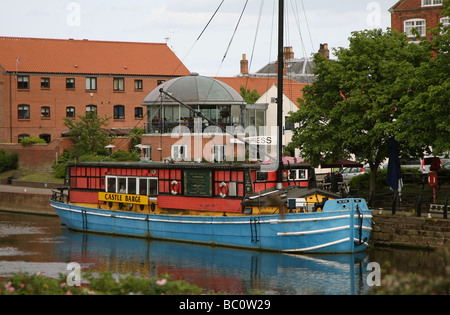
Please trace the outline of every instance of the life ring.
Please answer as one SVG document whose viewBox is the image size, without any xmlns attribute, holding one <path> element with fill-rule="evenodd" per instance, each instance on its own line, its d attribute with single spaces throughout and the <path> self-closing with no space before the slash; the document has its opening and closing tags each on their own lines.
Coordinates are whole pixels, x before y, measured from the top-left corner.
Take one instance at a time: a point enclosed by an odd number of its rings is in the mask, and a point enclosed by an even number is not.
<svg viewBox="0 0 450 315">
<path fill-rule="evenodd" d="M 173 195 L 177 195 L 178 193 L 178 182 L 174 180 L 174 181 L 171 182 L 171 192 Z"/>
<path fill-rule="evenodd" d="M 224 182 L 222 182 L 219 186 L 219 192 L 221 197 L 224 198 L 228 195 L 228 187 L 226 183 Z"/>
</svg>

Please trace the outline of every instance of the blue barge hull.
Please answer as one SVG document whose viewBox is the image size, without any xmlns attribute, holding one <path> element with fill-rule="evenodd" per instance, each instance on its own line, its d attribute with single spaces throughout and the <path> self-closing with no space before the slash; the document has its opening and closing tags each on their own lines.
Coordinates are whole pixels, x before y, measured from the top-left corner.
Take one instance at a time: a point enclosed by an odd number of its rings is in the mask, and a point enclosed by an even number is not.
<svg viewBox="0 0 450 315">
<path fill-rule="evenodd" d="M 51 200 L 51 205 L 67 227 L 74 230 L 155 239 L 171 240 L 203 244 L 235 247 L 258 250 L 297 253 L 353 253 L 363 251 L 367 248 L 372 227 L 372 211 L 368 209 L 366 202 L 362 199 L 340 199 L 327 201 L 322 212 L 298 213 L 281 215 L 202 216 L 160 215 L 98 209 L 78 206 Z"/>
</svg>

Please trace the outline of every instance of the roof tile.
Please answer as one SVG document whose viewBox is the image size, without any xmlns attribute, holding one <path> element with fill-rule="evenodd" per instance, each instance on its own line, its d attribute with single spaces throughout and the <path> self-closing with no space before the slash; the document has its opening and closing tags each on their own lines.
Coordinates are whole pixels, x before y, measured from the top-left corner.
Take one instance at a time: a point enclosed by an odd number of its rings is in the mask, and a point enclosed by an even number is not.
<svg viewBox="0 0 450 315">
<path fill-rule="evenodd" d="M 180 60 L 169 48 L 166 44 L 154 43 L 123 42 L 80 40 L 40 39 L 34 38 L 0 37 L 0 64 L 9 72 L 50 73 L 91 74 L 138 75 L 180 76 L 189 74 L 188 70 Z"/>
</svg>

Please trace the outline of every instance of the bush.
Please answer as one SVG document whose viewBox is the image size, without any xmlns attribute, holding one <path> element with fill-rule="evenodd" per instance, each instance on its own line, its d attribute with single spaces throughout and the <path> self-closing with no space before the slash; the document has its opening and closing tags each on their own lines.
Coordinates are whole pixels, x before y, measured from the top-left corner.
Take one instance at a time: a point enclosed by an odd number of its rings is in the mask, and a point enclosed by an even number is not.
<svg viewBox="0 0 450 315">
<path fill-rule="evenodd" d="M 370 188 L 370 176 L 371 172 L 370 170 L 361 175 L 357 175 L 349 180 L 348 185 L 353 188 L 361 190 L 368 189 Z M 388 185 L 386 181 L 387 173 L 387 168 L 383 169 L 378 169 L 376 177 L 376 189 L 381 189 L 387 187 Z M 410 173 L 416 173 L 420 174 L 420 171 L 415 169 L 409 168 L 401 168 L 401 174 Z"/>
<path fill-rule="evenodd" d="M 14 152 L 9 154 L 3 150 L 0 150 L 0 173 L 7 172 L 5 171 L 13 170 L 17 169 L 18 165 L 18 157 L 17 153 Z"/>
<path fill-rule="evenodd" d="M 95 277 L 91 271 L 82 278 L 87 280 L 88 284 L 78 287 L 72 287 L 67 285 L 66 280 L 66 276 L 61 274 L 59 280 L 44 277 L 40 274 L 32 275 L 25 273 L 14 274 L 11 278 L 3 282 L 0 281 L 0 295 L 184 295 L 201 294 L 203 290 L 182 280 L 172 281 L 170 275 L 163 275 L 162 277 L 146 278 L 140 278 L 132 276 L 120 277 L 114 277 L 111 272 L 102 272 Z"/>
<path fill-rule="evenodd" d="M 21 140 L 20 144 L 24 145 L 41 144 L 46 144 L 47 142 L 45 140 L 38 137 L 35 137 L 31 136 L 33 137 L 28 137 Z"/>
</svg>

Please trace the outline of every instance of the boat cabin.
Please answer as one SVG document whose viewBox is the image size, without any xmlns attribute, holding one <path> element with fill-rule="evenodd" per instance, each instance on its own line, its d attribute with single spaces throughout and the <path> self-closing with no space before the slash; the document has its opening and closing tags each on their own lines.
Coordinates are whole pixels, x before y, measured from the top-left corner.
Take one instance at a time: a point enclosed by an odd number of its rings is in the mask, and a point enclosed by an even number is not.
<svg viewBox="0 0 450 315">
<path fill-rule="evenodd" d="M 242 214 L 244 210 L 243 201 L 247 196 L 259 193 L 275 187 L 277 179 L 276 171 L 263 171 L 260 164 L 229 164 L 207 163 L 161 163 L 157 162 L 141 163 L 133 163 L 94 162 L 86 163 L 69 164 L 65 183 L 69 186 L 69 202 L 73 204 L 95 204 L 97 208 L 116 209 L 141 212 L 146 211 L 153 213 L 167 213 L 175 211 L 201 211 L 209 214 L 214 213 L 237 213 Z M 315 170 L 308 165 L 297 164 L 288 166 L 283 172 L 283 186 L 296 186 L 306 188 L 315 187 Z"/>
</svg>

